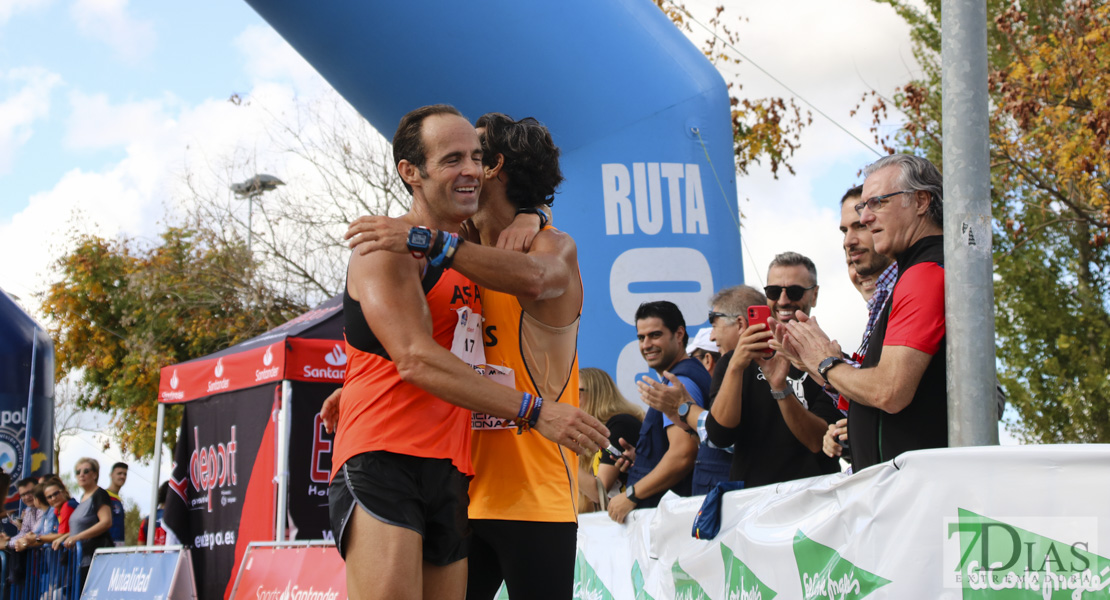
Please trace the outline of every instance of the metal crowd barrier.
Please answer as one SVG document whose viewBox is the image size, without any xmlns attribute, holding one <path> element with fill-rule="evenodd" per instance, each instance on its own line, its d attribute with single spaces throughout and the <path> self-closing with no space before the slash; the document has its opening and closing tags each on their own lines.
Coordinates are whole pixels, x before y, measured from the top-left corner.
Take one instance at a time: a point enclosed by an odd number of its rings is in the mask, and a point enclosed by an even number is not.
<svg viewBox="0 0 1110 600">
<path fill-rule="evenodd" d="M 78 600 L 80 596 L 80 566 L 82 558 L 82 545 L 79 541 L 74 548 L 55 550 L 48 546 L 26 550 L 19 555 L 6 553 L 2 560 L 4 582 L 0 587 L 3 600 Z M 23 565 L 21 574 L 17 564 L 22 561 Z"/>
</svg>

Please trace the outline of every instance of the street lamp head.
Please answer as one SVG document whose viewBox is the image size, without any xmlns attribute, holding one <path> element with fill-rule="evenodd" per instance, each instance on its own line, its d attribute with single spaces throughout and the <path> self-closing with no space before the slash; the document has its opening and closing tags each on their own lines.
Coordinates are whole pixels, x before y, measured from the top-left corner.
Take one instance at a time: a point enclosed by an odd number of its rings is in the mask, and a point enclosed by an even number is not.
<svg viewBox="0 0 1110 600">
<path fill-rule="evenodd" d="M 237 196 L 244 197 L 250 197 L 259 195 L 264 192 L 275 190 L 280 185 L 284 185 L 284 182 L 274 176 L 266 174 L 257 174 L 244 182 L 231 184 L 230 188 Z"/>
</svg>

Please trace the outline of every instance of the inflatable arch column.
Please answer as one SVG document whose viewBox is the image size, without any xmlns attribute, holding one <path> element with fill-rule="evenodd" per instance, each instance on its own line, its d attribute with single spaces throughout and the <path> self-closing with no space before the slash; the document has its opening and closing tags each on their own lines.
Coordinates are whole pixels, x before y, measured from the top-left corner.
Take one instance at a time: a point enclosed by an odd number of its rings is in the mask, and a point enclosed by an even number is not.
<svg viewBox="0 0 1110 600">
<path fill-rule="evenodd" d="M 247 0 L 250 4 L 378 130 L 390 137 L 403 114 L 424 104 L 451 103 L 472 119 L 492 110 L 520 118 L 531 115 L 548 126 L 561 150 L 565 180 L 554 203 L 555 223 L 576 239 L 586 294 L 579 345 L 581 366 L 596 366 L 614 375 L 628 399 L 639 399 L 632 381 L 647 369 L 635 343 L 634 312 L 642 301 L 668 299 L 679 305 L 692 331 L 705 324 L 709 298 L 716 289 L 742 282 L 742 273 L 729 100 L 721 75 L 652 2 L 645 0 L 566 0 L 558 2 L 485 1 L 476 3 L 429 0 L 410 2 L 304 2 L 300 0 Z"/>
</svg>

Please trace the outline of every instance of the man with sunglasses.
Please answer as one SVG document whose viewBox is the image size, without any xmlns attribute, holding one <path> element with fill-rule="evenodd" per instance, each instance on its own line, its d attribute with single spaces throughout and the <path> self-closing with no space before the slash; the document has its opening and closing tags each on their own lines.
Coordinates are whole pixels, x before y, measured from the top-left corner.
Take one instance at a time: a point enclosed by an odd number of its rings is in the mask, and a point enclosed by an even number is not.
<svg viewBox="0 0 1110 600">
<path fill-rule="evenodd" d="M 714 311 L 710 314 L 718 344 L 735 348 L 721 358 L 715 378 L 720 384 L 708 413 L 692 406 L 675 422 L 697 433 L 713 447 L 733 447 L 733 456 L 729 479 L 754 487 L 839 471 L 836 460 L 822 454 L 822 441 L 827 428 L 841 416 L 812 377 L 792 365 L 784 355 L 767 356 L 771 334 L 763 323 L 750 323 L 746 317 L 748 307 L 766 303 L 774 317 L 797 318 L 792 310 L 807 314 L 815 304 L 818 290 L 815 267 L 810 259 L 789 251 L 774 257 L 768 272 L 767 298 L 749 286 L 737 286 L 731 298 L 714 298 Z M 657 387 L 644 396 L 647 403 L 668 415 L 674 414 L 683 401 L 680 390 L 673 392 Z"/>
<path fill-rule="evenodd" d="M 848 431 L 855 471 L 891 459 L 905 451 L 947 446 L 947 392 L 946 388 L 942 200 L 942 176 L 928 160 L 909 155 L 891 155 L 866 167 L 862 199 L 855 207 L 861 223 L 868 228 L 876 252 L 897 259 L 898 277 L 892 292 L 869 335 L 861 369 L 846 367 L 838 344 L 827 337 L 814 320 L 799 319 L 777 334 L 777 345 L 800 359 L 811 373 L 817 373 L 849 400 Z"/>
</svg>

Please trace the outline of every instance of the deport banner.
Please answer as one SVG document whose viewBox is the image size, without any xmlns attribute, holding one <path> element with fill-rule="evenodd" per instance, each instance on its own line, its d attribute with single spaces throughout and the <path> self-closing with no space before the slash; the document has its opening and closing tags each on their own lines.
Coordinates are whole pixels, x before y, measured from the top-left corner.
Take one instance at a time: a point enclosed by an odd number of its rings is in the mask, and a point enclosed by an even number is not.
<svg viewBox="0 0 1110 600">
<path fill-rule="evenodd" d="M 274 444 L 275 414 L 280 386 L 274 385 L 271 394 L 259 394 L 257 389 L 220 394 L 186 404 L 172 470 L 164 515 L 165 522 L 185 545 L 191 546 L 199 597 L 214 599 L 224 597 L 235 568 L 250 541 L 272 540 L 274 527 Z"/>
<path fill-rule="evenodd" d="M 912 452 L 854 475 L 833 475 L 729 493 L 723 497 L 721 533 L 713 540 L 694 540 L 690 531 L 703 499 L 667 496 L 657 509 L 634 510 L 624 525 L 614 524 L 604 512 L 581 516 L 579 528 L 575 599 L 822 599 L 1078 600 L 1110 597 L 1110 515 L 1105 506 L 1110 493 L 1110 448 L 1098 445 L 1057 446 L 965 448 Z"/>
</svg>

